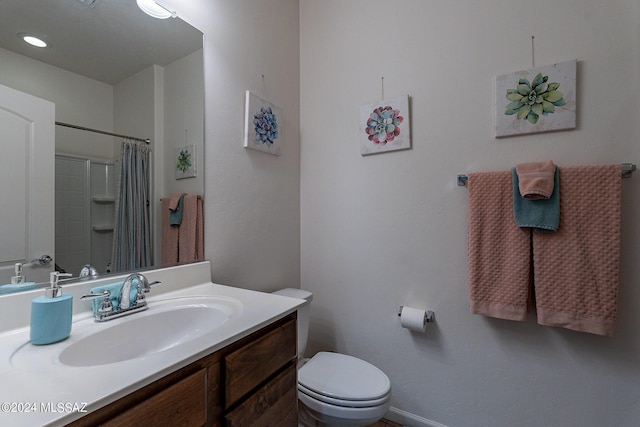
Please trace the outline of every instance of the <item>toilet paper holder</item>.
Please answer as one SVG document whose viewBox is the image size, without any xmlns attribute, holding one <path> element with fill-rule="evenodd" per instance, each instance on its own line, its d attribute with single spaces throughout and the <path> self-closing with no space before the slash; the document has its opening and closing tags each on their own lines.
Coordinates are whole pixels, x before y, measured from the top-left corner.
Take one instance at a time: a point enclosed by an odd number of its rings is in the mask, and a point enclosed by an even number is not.
<svg viewBox="0 0 640 427">
<path fill-rule="evenodd" d="M 426 313 L 426 321 L 427 323 L 431 323 L 435 322 L 435 315 L 433 311 L 427 310 Z M 398 317 L 400 317 L 404 306 L 400 306 L 399 309 L 398 313 Z"/>
</svg>

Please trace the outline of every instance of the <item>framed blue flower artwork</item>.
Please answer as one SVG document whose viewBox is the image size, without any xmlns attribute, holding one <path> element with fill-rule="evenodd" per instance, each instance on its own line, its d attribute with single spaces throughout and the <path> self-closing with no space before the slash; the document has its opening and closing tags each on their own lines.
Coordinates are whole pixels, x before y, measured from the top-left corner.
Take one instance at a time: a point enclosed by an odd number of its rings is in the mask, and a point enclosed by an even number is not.
<svg viewBox="0 0 640 427">
<path fill-rule="evenodd" d="M 274 155 L 279 156 L 281 151 L 281 144 L 282 138 L 281 134 L 283 117 L 282 116 L 282 109 L 249 91 L 246 91 L 245 110 L 245 118 L 244 147 Z"/>
<path fill-rule="evenodd" d="M 399 150 L 410 149 L 411 145 L 409 103 L 409 96 L 407 95 L 398 98 L 387 100 L 382 100 L 377 103 L 364 105 L 360 107 L 360 140 L 361 156 Z"/>
</svg>

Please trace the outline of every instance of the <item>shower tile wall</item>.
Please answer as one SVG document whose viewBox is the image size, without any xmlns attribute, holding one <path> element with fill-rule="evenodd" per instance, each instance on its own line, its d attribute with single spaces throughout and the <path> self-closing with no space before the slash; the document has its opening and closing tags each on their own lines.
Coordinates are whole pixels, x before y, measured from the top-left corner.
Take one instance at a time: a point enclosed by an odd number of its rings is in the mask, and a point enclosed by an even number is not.
<svg viewBox="0 0 640 427">
<path fill-rule="evenodd" d="M 88 174 L 89 161 L 87 160 L 56 156 L 55 169 L 55 262 L 57 267 L 76 276 L 86 261 L 86 254 L 89 253 L 89 249 Z"/>
</svg>

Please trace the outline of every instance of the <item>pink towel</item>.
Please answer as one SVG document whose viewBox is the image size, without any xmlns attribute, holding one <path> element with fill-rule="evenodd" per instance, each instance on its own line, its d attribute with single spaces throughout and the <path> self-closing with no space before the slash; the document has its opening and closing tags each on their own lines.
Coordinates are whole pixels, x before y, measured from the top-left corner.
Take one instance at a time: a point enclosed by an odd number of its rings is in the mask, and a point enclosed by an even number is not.
<svg viewBox="0 0 640 427">
<path fill-rule="evenodd" d="M 614 333 L 617 310 L 620 250 L 621 172 L 619 165 L 602 165 L 559 168 L 562 196 L 560 200 L 560 225 L 557 233 L 533 233 L 534 275 L 538 324 L 556 326 L 601 335 L 610 335 Z"/>
<path fill-rule="evenodd" d="M 163 198 L 161 201 L 162 243 L 162 264 L 172 264 L 178 262 L 178 236 L 179 238 L 178 227 L 169 225 L 169 219 L 170 211 L 169 207 L 171 202 L 171 198 Z"/>
<path fill-rule="evenodd" d="M 170 205 L 178 199 L 182 193 L 176 193 L 178 197 L 164 198 L 161 201 L 162 241 L 162 264 L 171 264 L 197 261 L 204 259 L 204 251 L 203 238 L 204 234 L 203 225 L 203 199 L 198 195 L 186 195 L 183 200 L 183 215 L 182 222 L 179 226 L 169 225 Z"/>
<path fill-rule="evenodd" d="M 175 211 L 178 205 L 179 201 L 183 194 L 187 195 L 185 194 L 187 193 L 174 193 L 169 200 L 168 210 L 173 210 Z"/>
<path fill-rule="evenodd" d="M 525 163 L 516 165 L 516 172 L 518 176 L 518 184 L 521 197 L 528 200 L 532 200 L 549 199 L 553 193 L 554 185 L 554 178 L 556 167 L 552 161 L 541 162 Z"/>
<path fill-rule="evenodd" d="M 516 226 L 513 219 L 513 195 L 511 171 L 472 173 L 468 175 L 469 209 L 468 236 L 468 271 L 471 313 L 511 320 L 522 320 L 526 318 L 530 292 L 530 231 Z"/>
<path fill-rule="evenodd" d="M 182 222 L 179 227 L 179 262 L 193 262 L 203 259 L 203 219 L 202 200 L 199 195 L 192 194 L 184 196 L 183 203 L 183 217 Z"/>
</svg>

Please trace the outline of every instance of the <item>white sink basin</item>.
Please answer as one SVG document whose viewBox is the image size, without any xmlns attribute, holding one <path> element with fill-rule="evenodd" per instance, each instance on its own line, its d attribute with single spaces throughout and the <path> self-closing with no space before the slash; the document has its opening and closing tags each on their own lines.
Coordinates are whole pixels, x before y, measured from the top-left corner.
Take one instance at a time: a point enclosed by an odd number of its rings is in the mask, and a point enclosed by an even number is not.
<svg viewBox="0 0 640 427">
<path fill-rule="evenodd" d="M 43 361 L 54 364 L 75 367 L 86 367 L 103 365 L 146 357 L 180 346 L 214 331 L 229 321 L 236 314 L 242 311 L 242 303 L 234 298 L 201 296 L 176 298 L 150 303 L 148 310 L 102 323 L 96 323 L 90 318 L 73 324 L 71 337 L 62 342 L 47 346 L 36 346 L 28 342 L 11 355 L 11 363 L 15 368 L 33 369 L 35 365 L 42 365 Z"/>
<path fill-rule="evenodd" d="M 87 336 L 65 348 L 59 355 L 59 360 L 63 365 L 78 366 L 93 366 L 123 361 L 163 351 L 192 340 L 225 323 L 229 320 L 229 316 L 224 311 L 204 305 L 185 305 L 162 311 L 148 312 L 148 315 L 136 317 L 135 313 L 125 322 L 109 327 L 108 323 L 104 324 L 105 328 Z"/>
</svg>

